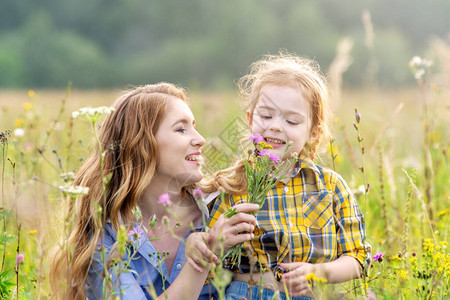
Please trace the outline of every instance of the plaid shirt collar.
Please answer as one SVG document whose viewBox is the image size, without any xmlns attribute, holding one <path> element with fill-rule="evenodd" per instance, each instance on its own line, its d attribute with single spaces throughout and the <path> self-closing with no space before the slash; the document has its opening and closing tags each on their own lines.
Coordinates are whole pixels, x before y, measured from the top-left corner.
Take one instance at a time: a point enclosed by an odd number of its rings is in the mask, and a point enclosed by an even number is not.
<svg viewBox="0 0 450 300">
<path fill-rule="evenodd" d="M 320 171 L 317 167 L 315 163 L 307 156 L 303 154 L 301 154 L 298 159 L 294 168 L 294 172 L 291 178 L 294 177 L 299 177 L 300 175 L 300 171 L 303 169 L 309 169 L 315 172 L 317 174 L 315 175 L 320 175 L 321 172 Z"/>
</svg>

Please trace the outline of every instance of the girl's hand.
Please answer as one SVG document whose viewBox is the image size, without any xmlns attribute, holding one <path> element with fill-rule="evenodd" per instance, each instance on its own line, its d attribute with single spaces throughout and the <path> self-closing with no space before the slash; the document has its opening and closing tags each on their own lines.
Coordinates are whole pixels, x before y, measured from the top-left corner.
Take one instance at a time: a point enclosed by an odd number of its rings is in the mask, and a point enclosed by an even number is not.
<svg viewBox="0 0 450 300">
<path fill-rule="evenodd" d="M 203 267 L 211 268 L 213 264 L 218 264 L 219 260 L 215 254 L 211 251 L 207 245 L 208 238 L 208 234 L 204 232 L 195 232 L 190 234 L 186 241 L 185 254 L 187 261 L 195 270 L 199 272 L 203 272 Z"/>
<path fill-rule="evenodd" d="M 250 203 L 236 204 L 234 207 L 238 213 L 229 218 L 223 215 L 220 216 L 210 231 L 208 242 L 212 249 L 217 253 L 219 253 L 221 249 L 226 250 L 240 243 L 251 240 L 254 236 L 252 232 L 255 228 L 256 224 L 256 218 L 252 215 L 246 213 L 248 212 L 252 212 L 259 209 L 259 205 Z"/>
<path fill-rule="evenodd" d="M 286 283 L 288 294 L 294 297 L 298 297 L 305 296 L 309 297 L 314 298 L 314 293 L 306 278 L 307 275 L 315 271 L 317 266 L 309 263 L 301 262 L 296 262 L 292 263 L 281 263 L 280 266 L 289 272 L 283 274 L 282 280 Z"/>
</svg>

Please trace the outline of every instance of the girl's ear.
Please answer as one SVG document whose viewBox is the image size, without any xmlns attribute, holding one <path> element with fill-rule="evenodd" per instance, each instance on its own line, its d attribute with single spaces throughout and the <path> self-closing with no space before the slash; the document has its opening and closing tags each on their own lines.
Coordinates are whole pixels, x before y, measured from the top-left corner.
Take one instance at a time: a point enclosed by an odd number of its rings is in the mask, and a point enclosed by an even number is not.
<svg viewBox="0 0 450 300">
<path fill-rule="evenodd" d="M 317 127 L 313 128 L 312 127 L 310 134 L 310 138 L 309 136 L 310 141 L 314 142 L 318 137 L 319 136 L 318 129 Z"/>
<path fill-rule="evenodd" d="M 247 116 L 246 114 L 247 118 L 247 123 L 249 127 L 250 128 L 251 128 L 253 123 L 252 114 L 251 116 L 250 111 L 247 111 Z"/>
</svg>

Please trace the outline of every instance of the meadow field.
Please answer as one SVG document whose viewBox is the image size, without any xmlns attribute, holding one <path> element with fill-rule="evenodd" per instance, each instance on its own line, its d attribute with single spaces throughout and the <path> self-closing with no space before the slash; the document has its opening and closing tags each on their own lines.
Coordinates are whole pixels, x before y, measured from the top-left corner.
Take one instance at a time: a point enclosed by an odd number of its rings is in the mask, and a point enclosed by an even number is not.
<svg viewBox="0 0 450 300">
<path fill-rule="evenodd" d="M 406 90 L 382 90 L 378 89 L 344 90 L 340 103 L 333 105 L 333 139 L 316 160 L 342 174 L 351 187 L 366 218 L 367 242 L 371 243 L 372 261 L 365 279 L 339 285 L 320 285 L 321 298 L 362 298 L 375 296 L 379 299 L 450 299 L 450 253 L 448 248 L 450 220 L 449 168 L 450 100 L 444 87 L 434 85 L 420 84 Z M 89 122 L 72 118 L 72 113 L 82 107 L 111 106 L 121 90 L 95 91 L 63 90 L 0 90 L 1 172 L 1 221 L 2 233 L 0 247 L 1 264 L 0 285 L 0 299 L 54 299 L 48 280 L 48 260 L 52 247 L 64 239 L 64 217 L 66 202 L 60 188 L 69 183 L 68 174 L 76 171 L 91 152 L 93 143 L 93 128 Z M 237 93 L 233 91 L 209 91 L 190 90 L 189 94 L 198 130 L 207 140 L 204 148 L 205 176 L 228 164 L 236 157 L 239 146 L 232 143 L 237 134 L 246 135 L 241 130 L 246 116 L 236 101 Z M 361 116 L 359 122 L 355 118 L 355 108 Z"/>
</svg>

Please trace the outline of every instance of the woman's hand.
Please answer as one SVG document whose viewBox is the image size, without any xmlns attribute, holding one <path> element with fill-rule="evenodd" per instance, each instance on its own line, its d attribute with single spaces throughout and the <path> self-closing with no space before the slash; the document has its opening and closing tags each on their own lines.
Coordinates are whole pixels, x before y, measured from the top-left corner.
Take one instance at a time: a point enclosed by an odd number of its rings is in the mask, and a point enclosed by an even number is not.
<svg viewBox="0 0 450 300">
<path fill-rule="evenodd" d="M 298 297 L 305 296 L 314 298 L 314 293 L 306 278 L 307 275 L 315 272 L 317 266 L 309 263 L 301 262 L 296 262 L 292 263 L 281 263 L 280 266 L 289 272 L 283 274 L 282 280 L 286 283 L 287 288 L 289 296 Z"/>
<path fill-rule="evenodd" d="M 256 211 L 260 208 L 258 204 L 246 203 L 234 205 L 234 207 L 237 213 L 228 219 L 225 215 L 221 215 L 211 229 L 209 233 L 208 243 L 215 253 L 219 253 L 221 249 L 226 250 L 240 243 L 251 240 L 254 236 L 252 232 L 255 228 L 256 224 L 256 218 L 252 215 L 246 213 Z"/>
<path fill-rule="evenodd" d="M 208 234 L 204 232 L 195 232 L 190 234 L 186 241 L 185 251 L 185 255 L 188 263 L 198 272 L 203 272 L 203 267 L 211 268 L 213 264 L 218 264 L 219 260 L 217 257 L 210 249 L 207 245 L 208 238 Z"/>
</svg>

